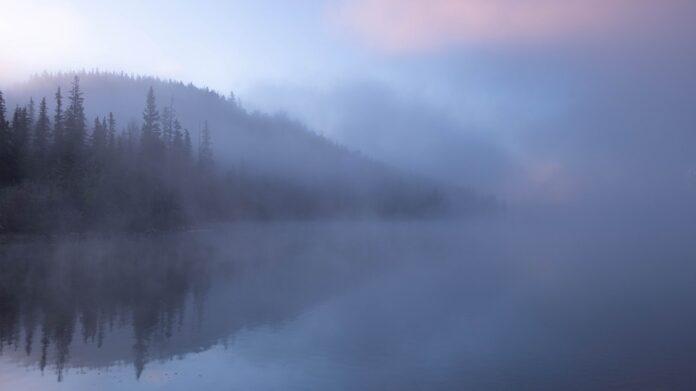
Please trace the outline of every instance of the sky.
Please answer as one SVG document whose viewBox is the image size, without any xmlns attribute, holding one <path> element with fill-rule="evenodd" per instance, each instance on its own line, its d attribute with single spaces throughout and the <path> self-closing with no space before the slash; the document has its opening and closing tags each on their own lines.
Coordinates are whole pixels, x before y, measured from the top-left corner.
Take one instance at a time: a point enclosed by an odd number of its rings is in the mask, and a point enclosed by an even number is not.
<svg viewBox="0 0 696 391">
<path fill-rule="evenodd" d="M 696 164 L 690 144 L 695 146 L 696 51 L 694 47 L 696 4 L 691 0 L 317 0 L 273 1 L 269 0 L 197 1 L 0 0 L 0 86 L 45 70 L 97 69 L 156 75 L 210 87 L 225 94 L 232 89 L 250 109 L 287 112 L 320 133 L 397 166 L 458 185 L 471 186 L 515 202 L 535 200 L 562 204 L 579 200 L 605 200 L 667 202 L 678 194 L 682 201 L 695 196 Z"/>
</svg>

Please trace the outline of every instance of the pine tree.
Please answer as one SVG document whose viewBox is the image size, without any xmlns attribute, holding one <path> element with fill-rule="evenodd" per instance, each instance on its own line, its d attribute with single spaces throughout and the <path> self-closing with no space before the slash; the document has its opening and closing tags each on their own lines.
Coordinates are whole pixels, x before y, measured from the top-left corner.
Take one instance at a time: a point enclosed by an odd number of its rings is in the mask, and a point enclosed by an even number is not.
<svg viewBox="0 0 696 391">
<path fill-rule="evenodd" d="M 6 130 L 8 125 L 6 117 L 6 106 L 2 91 L 0 91 L 0 131 Z"/>
<path fill-rule="evenodd" d="M 163 108 L 162 115 L 162 139 L 164 146 L 167 150 L 170 150 L 172 146 L 174 127 L 175 114 L 174 109 L 172 104 L 170 102 L 170 105 Z"/>
<path fill-rule="evenodd" d="M 11 180 L 12 175 L 11 174 L 12 168 L 10 164 L 11 143 L 10 138 L 9 126 L 6 115 L 6 107 L 2 91 L 0 91 L 0 186 L 8 184 Z"/>
<path fill-rule="evenodd" d="M 182 157 L 184 152 L 184 142 L 182 128 L 178 120 L 176 118 L 173 123 L 173 127 L 172 146 L 171 148 L 174 154 L 177 158 Z"/>
<path fill-rule="evenodd" d="M 35 126 L 33 143 L 34 151 L 37 161 L 44 162 L 48 155 L 48 150 L 50 143 L 50 122 L 47 108 L 46 99 L 42 98 L 40 102 L 38 119 Z M 40 165 L 39 169 L 43 168 L 43 164 Z"/>
<path fill-rule="evenodd" d="M 142 140 L 141 140 L 144 153 L 149 157 L 154 158 L 158 157 L 158 153 L 161 145 L 161 141 L 160 116 L 156 104 L 153 88 L 151 86 L 147 95 L 145 111 L 143 113 L 143 123 L 141 133 Z"/>
<path fill-rule="evenodd" d="M 112 150 L 115 149 L 116 145 L 116 121 L 112 112 L 110 112 L 108 116 L 108 122 L 106 128 L 107 129 L 108 141 L 109 148 Z"/>
<path fill-rule="evenodd" d="M 106 129 L 103 122 L 97 116 L 94 121 L 94 125 L 92 135 L 92 148 L 94 153 L 98 159 L 103 158 L 104 153 L 106 149 L 107 142 L 107 138 Z"/>
<path fill-rule="evenodd" d="M 210 131 L 208 126 L 208 122 L 204 121 L 204 126 L 200 134 L 200 140 L 198 154 L 198 163 L 199 167 L 202 171 L 207 172 L 212 169 L 213 163 L 213 152 L 212 148 Z"/>
<path fill-rule="evenodd" d="M 36 117 L 35 102 L 34 103 L 33 97 L 30 97 L 29 103 L 27 107 L 28 113 L 28 125 L 30 129 L 34 127 L 34 125 Z"/>
<path fill-rule="evenodd" d="M 84 101 L 83 94 L 79 86 L 79 78 L 75 76 L 69 98 L 69 105 L 65 114 L 65 139 L 70 157 L 73 158 L 81 152 L 84 145 L 86 129 L 86 123 L 84 107 Z"/>
<path fill-rule="evenodd" d="M 61 147 L 63 142 L 64 130 L 64 115 L 62 107 L 62 98 L 61 89 L 59 86 L 55 94 L 55 103 L 54 126 L 54 145 L 57 147 Z"/>
<path fill-rule="evenodd" d="M 10 129 L 10 145 L 9 164 L 11 168 L 10 173 L 12 183 L 18 183 L 26 176 L 28 169 L 28 157 L 30 137 L 29 119 L 28 112 L 26 107 L 17 107 L 14 113 L 12 123 Z"/>
</svg>

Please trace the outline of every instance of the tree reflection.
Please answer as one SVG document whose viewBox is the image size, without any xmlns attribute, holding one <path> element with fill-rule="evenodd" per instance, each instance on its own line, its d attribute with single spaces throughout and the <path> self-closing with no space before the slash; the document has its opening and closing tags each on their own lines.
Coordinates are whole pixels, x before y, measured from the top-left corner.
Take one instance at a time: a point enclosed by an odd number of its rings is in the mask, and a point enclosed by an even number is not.
<svg viewBox="0 0 696 391">
<path fill-rule="evenodd" d="M 131 325 L 134 338 L 132 351 L 136 374 L 139 378 L 149 358 L 153 345 L 171 339 L 174 328 L 180 325 L 187 302 L 201 304 L 209 286 L 208 257 L 204 249 L 189 238 L 183 240 L 175 234 L 155 237 L 122 237 L 103 240 L 95 238 L 40 242 L 14 242 L 10 245 L 0 246 L 0 351 L 23 349 L 28 357 L 38 349 L 38 364 L 42 371 L 48 366 L 53 366 L 60 381 L 70 356 L 70 350 L 75 338 L 80 338 L 83 343 L 101 347 L 110 332 L 117 326 Z"/>
</svg>

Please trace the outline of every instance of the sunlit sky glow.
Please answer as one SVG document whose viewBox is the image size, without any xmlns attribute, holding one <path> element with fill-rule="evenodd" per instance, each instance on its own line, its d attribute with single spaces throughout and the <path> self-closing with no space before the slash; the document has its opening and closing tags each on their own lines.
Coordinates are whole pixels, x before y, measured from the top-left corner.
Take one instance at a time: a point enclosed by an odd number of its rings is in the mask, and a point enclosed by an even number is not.
<svg viewBox="0 0 696 391">
<path fill-rule="evenodd" d="M 655 24 L 664 22 L 663 8 L 672 12 L 684 7 L 677 2 L 666 1 L 658 8 L 655 1 L 635 0 L 521 0 L 432 0 L 428 1 L 396 0 L 358 0 L 344 3 L 339 9 L 346 26 L 367 41 L 384 50 L 397 51 L 420 51 L 462 43 L 466 44 L 563 42 L 571 40 L 585 39 L 605 41 L 617 38 L 617 34 L 633 34 L 642 29 L 652 29 Z"/>
<path fill-rule="evenodd" d="M 568 1 L 540 0 L 300 0 L 291 2 L 238 0 L 234 1 L 136 1 L 36 0 L 28 1 L 0 0 L 0 43 L 2 76 L 4 80 L 25 77 L 29 73 L 47 70 L 86 68 L 113 69 L 152 74 L 192 81 L 222 90 L 259 80 L 309 81 L 319 79 L 324 82 L 343 77 L 380 72 L 379 65 L 393 55 L 464 44 L 487 44 L 557 41 L 581 36 L 603 41 L 619 32 L 631 33 L 669 18 L 669 11 L 678 15 L 684 1 L 674 0 L 657 3 L 644 0 L 574 0 Z"/>
<path fill-rule="evenodd" d="M 310 73 L 315 75 L 328 66 L 334 72 L 339 62 L 330 41 L 321 37 L 330 33 L 330 27 L 324 24 L 325 5 L 317 2 L 299 1 L 288 4 L 283 2 L 225 1 L 202 1 L 198 2 L 170 1 L 43 1 L 18 2 L 13 0 L 0 0 L 3 10 L 0 14 L 0 50 L 4 54 L 0 59 L 4 79 L 25 77 L 29 73 L 50 70 L 91 69 L 95 68 L 157 75 L 190 81 L 225 91 L 235 86 L 256 80 L 287 79 L 292 75 Z"/>
</svg>

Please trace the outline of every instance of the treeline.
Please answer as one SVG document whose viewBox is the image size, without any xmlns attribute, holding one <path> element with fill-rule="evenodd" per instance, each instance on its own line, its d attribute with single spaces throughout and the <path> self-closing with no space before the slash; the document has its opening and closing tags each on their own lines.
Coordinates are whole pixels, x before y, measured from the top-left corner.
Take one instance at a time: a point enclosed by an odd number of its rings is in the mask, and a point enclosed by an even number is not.
<svg viewBox="0 0 696 391">
<path fill-rule="evenodd" d="M 170 229 L 188 225 L 194 216 L 215 213 L 216 202 L 211 202 L 208 192 L 217 186 L 218 179 L 213 172 L 213 158 L 210 134 L 206 124 L 202 130 L 196 154 L 188 130 L 182 128 L 171 105 L 158 111 L 153 90 L 148 92 L 141 125 L 130 123 L 119 131 L 117 121 L 111 113 L 95 118 L 90 127 L 85 116 L 84 97 L 76 76 L 66 96 L 59 87 L 54 96 L 54 109 L 50 114 L 45 97 L 41 99 L 37 106 L 32 98 L 26 106 L 16 107 L 10 119 L 1 91 L 0 96 L 0 232 L 84 231 L 93 229 L 136 230 Z"/>
<path fill-rule="evenodd" d="M 153 89 L 148 90 L 141 121 L 121 124 L 110 111 L 87 122 L 84 98 L 77 75 L 65 97 L 60 87 L 52 97 L 51 111 L 44 97 L 37 104 L 32 97 L 26 105 L 18 105 L 10 116 L 0 91 L 0 233 L 19 232 L 149 231 L 184 228 L 199 223 L 247 218 L 260 219 L 285 219 L 369 215 L 409 216 L 430 214 L 442 207 L 442 196 L 433 189 L 412 184 L 407 180 L 368 164 L 356 165 L 361 160 L 343 153 L 346 165 L 335 165 L 335 178 L 307 179 L 324 156 L 298 156 L 291 148 L 256 152 L 251 165 L 241 157 L 239 163 L 222 170 L 215 166 L 210 128 L 205 120 L 192 143 L 191 133 L 182 127 L 172 104 L 158 108 Z M 279 154 L 305 159 L 304 163 L 290 159 L 287 164 L 306 165 L 308 174 L 303 178 L 262 169 L 264 159 L 276 159 Z M 226 144 L 225 150 L 235 150 Z M 353 171 L 347 167 L 362 167 Z"/>
</svg>

